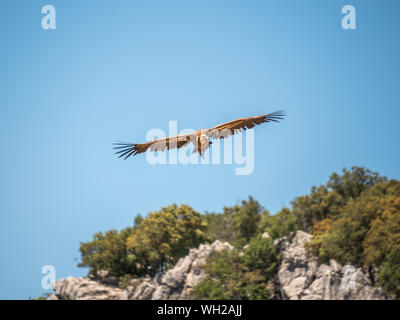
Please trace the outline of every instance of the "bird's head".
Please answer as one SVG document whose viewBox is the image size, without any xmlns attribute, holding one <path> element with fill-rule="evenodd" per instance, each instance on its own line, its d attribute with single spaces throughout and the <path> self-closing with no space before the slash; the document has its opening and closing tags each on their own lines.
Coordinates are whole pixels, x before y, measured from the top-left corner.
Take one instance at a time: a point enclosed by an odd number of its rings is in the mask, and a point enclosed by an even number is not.
<svg viewBox="0 0 400 320">
<path fill-rule="evenodd" d="M 203 143 L 209 140 L 208 136 L 205 134 L 201 134 L 199 139 L 201 144 L 202 143 Z"/>
</svg>

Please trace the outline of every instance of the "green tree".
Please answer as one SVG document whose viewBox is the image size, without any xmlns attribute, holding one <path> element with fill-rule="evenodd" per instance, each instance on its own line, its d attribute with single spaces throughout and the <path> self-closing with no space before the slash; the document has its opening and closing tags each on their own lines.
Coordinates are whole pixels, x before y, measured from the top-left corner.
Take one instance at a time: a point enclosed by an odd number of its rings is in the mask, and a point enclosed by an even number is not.
<svg viewBox="0 0 400 320">
<path fill-rule="evenodd" d="M 361 267 L 365 267 L 371 270 L 378 270 L 378 284 L 388 292 L 400 297 L 400 192 L 400 181 L 390 180 L 385 182 L 381 181 L 367 188 L 356 198 L 351 198 L 339 211 L 338 215 L 331 215 L 314 225 L 313 240 L 307 245 L 311 252 L 318 256 L 321 262 L 327 262 L 331 259 L 335 259 L 343 264 L 349 263 Z"/>
<path fill-rule="evenodd" d="M 274 215 L 270 215 L 268 211 L 263 214 L 259 226 L 259 232 L 263 233 L 266 231 L 273 239 L 289 235 L 291 232 L 295 232 L 301 228 L 300 221 L 299 223 L 298 218 L 289 208 L 284 208 Z"/>
<path fill-rule="evenodd" d="M 136 269 L 133 261 L 127 256 L 126 239 L 132 234 L 132 228 L 127 228 L 119 232 L 113 229 L 103 234 L 102 232 L 97 233 L 93 236 L 93 240 L 85 243 L 81 243 L 80 247 L 81 257 L 81 262 L 77 265 L 80 267 L 89 267 L 89 274 L 97 278 L 97 271 L 104 270 L 109 271 L 110 275 L 119 277 L 127 273 L 135 274 L 138 270 Z"/>
<path fill-rule="evenodd" d="M 366 190 L 370 188 L 378 183 L 387 181 L 387 177 L 381 177 L 377 172 L 373 172 L 368 169 L 361 167 L 355 167 L 355 166 L 350 169 L 352 170 L 343 169 L 342 174 L 333 173 L 330 178 L 327 184 L 328 188 L 337 192 L 341 196 L 345 199 L 353 199 L 357 198 Z"/>
<path fill-rule="evenodd" d="M 297 217 L 304 231 L 313 232 L 314 225 L 319 222 L 330 216 L 335 216 L 339 214 L 348 201 L 356 199 L 365 191 L 377 184 L 388 181 L 386 177 L 382 177 L 377 173 L 361 167 L 352 167 L 351 170 L 343 169 L 342 174 L 333 173 L 326 184 L 318 187 L 313 187 L 310 195 L 306 195 L 298 197 L 292 201 L 293 212 Z"/>
<path fill-rule="evenodd" d="M 376 198 L 368 198 L 351 201 L 343 209 L 343 213 L 334 220 L 330 232 L 317 235 L 315 234 L 310 246 L 314 246 L 314 251 L 319 257 L 322 262 L 327 262 L 331 259 L 335 259 L 342 263 L 349 263 L 355 265 L 362 265 L 363 251 L 362 243 L 370 227 L 371 222 L 383 208 Z"/>
<path fill-rule="evenodd" d="M 146 273 L 153 274 L 159 271 L 163 271 L 171 265 L 175 264 L 179 258 L 187 254 L 190 248 L 197 247 L 200 243 L 204 241 L 204 233 L 206 225 L 202 220 L 199 213 L 186 205 L 177 206 L 176 204 L 167 207 L 163 207 L 159 212 L 150 212 L 146 218 L 140 223 L 135 231 L 128 238 L 126 242 L 131 257 L 140 264 L 140 267 L 144 269 Z"/>
<path fill-rule="evenodd" d="M 258 270 L 261 275 L 263 276 L 265 281 L 269 280 L 274 274 L 277 269 L 280 259 L 279 255 L 278 255 L 270 237 L 265 238 L 260 234 L 251 239 L 248 245 L 244 251 L 243 257 L 243 261 L 248 270 Z"/>
<path fill-rule="evenodd" d="M 202 218 L 207 227 L 205 231 L 205 237 L 207 242 L 211 243 L 217 240 L 224 241 L 231 243 L 236 239 L 236 231 L 234 227 L 233 218 L 233 214 L 224 211 L 224 213 L 206 213 L 202 215 Z"/>
<path fill-rule="evenodd" d="M 260 204 L 256 201 L 250 196 L 248 201 L 243 200 L 241 206 L 236 206 L 232 209 L 235 211 L 233 220 L 238 233 L 238 238 L 242 238 L 248 241 L 256 234 L 261 215 L 260 215 L 263 209 Z"/>
<path fill-rule="evenodd" d="M 364 254 L 365 246 L 363 242 L 375 219 L 381 216 L 386 209 L 387 203 L 385 199 L 394 196 L 400 196 L 400 182 L 396 182 L 392 180 L 387 182 L 380 182 L 364 191 L 358 198 L 352 199 L 344 206 L 339 210 L 339 214 L 331 216 L 315 224 L 313 238 L 311 242 L 308 246 L 314 254 L 318 256 L 322 262 L 327 262 L 331 259 L 335 259 L 342 263 L 349 263 L 360 266 L 364 265 Z"/>
<path fill-rule="evenodd" d="M 265 212 L 260 204 L 250 196 L 248 200 L 242 200 L 241 205 L 237 205 L 230 207 L 224 207 L 222 214 L 210 213 L 203 214 L 203 219 L 207 224 L 206 238 L 210 242 L 217 240 L 226 241 L 232 244 L 242 245 L 248 242 L 250 238 L 254 236 L 258 231 L 258 225 L 263 214 L 267 213 Z"/>
<path fill-rule="evenodd" d="M 371 226 L 363 243 L 365 259 L 366 266 L 378 267 L 380 269 L 378 275 L 378 284 L 388 292 L 393 293 L 396 297 L 400 297 L 400 196 L 395 197 L 390 197 L 380 200 L 384 209 L 372 223 Z"/>
</svg>

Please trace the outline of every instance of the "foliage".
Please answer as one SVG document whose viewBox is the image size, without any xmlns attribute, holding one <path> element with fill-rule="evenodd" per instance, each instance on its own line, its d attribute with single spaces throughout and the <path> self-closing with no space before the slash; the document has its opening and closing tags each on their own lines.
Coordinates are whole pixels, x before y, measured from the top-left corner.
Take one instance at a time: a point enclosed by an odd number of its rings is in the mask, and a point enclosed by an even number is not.
<svg viewBox="0 0 400 320">
<path fill-rule="evenodd" d="M 387 198 L 393 192 L 398 192 L 400 189 L 393 188 L 394 186 L 393 181 L 380 183 L 363 193 L 359 198 L 351 200 L 341 209 L 339 214 L 334 217 L 327 218 L 316 224 L 314 228 L 313 240 L 309 245 L 314 254 L 318 255 L 322 262 L 326 262 L 332 258 L 344 263 L 351 263 L 355 265 L 364 265 L 364 254 L 365 244 L 363 242 L 374 220 L 383 214 L 387 205 L 387 201 L 381 196 L 385 194 Z M 378 198 L 376 194 L 380 195 Z"/>
<path fill-rule="evenodd" d="M 207 227 L 205 231 L 205 237 L 207 242 L 211 243 L 217 240 L 224 241 L 231 243 L 236 239 L 236 233 L 235 229 L 233 225 L 233 216 L 225 211 L 222 213 L 206 213 L 202 215 L 202 218 Z"/>
<path fill-rule="evenodd" d="M 330 231 L 322 233 L 314 234 L 314 238 L 310 246 L 319 257 L 322 262 L 327 262 L 332 258 L 344 263 L 349 263 L 353 265 L 361 265 L 363 256 L 363 248 L 362 244 L 370 226 L 371 221 L 378 213 L 382 209 L 378 201 L 374 198 L 368 198 L 351 201 L 343 208 L 343 212 L 333 221 L 329 219 L 324 220 L 317 226 L 321 229 L 321 225 L 331 223 Z"/>
<path fill-rule="evenodd" d="M 271 238 L 263 238 L 259 235 L 251 239 L 248 246 L 244 251 L 237 248 L 231 251 L 224 251 L 215 253 L 208 259 L 204 267 L 207 277 L 195 286 L 192 292 L 192 298 L 199 299 L 238 299 L 242 300 L 249 299 L 253 300 L 260 299 L 268 299 L 267 281 L 275 274 L 279 261 L 279 257 L 274 248 Z"/>
<path fill-rule="evenodd" d="M 92 241 L 81 243 L 80 249 L 82 260 L 78 267 L 89 267 L 89 274 L 98 279 L 98 271 L 107 270 L 111 276 L 122 277 L 126 275 L 139 276 L 146 274 L 153 274 L 158 271 L 163 270 L 186 254 L 190 248 L 198 246 L 204 239 L 203 233 L 206 226 L 202 221 L 199 213 L 185 205 L 172 205 L 157 212 L 150 213 L 145 219 L 138 215 L 132 228 L 127 228 L 119 232 L 115 230 L 108 231 L 104 234 L 100 232 L 95 234 Z M 121 282 L 127 282 L 125 277 Z"/>
<path fill-rule="evenodd" d="M 378 277 L 378 284 L 388 291 L 394 294 L 395 296 L 400 297 L 400 210 L 400 196 L 396 196 L 380 200 L 383 210 L 379 215 L 372 223 L 370 228 L 363 243 L 365 258 L 366 265 L 380 266 Z"/>
<path fill-rule="evenodd" d="M 206 237 L 209 242 L 212 242 L 216 240 L 226 241 L 239 246 L 248 242 L 250 238 L 257 234 L 258 229 L 258 225 L 263 214 L 267 213 L 265 212 L 260 204 L 250 196 L 248 200 L 249 201 L 243 200 L 240 205 L 236 205 L 231 207 L 224 207 L 222 214 L 209 213 L 203 214 L 203 219 L 207 224 L 207 228 Z"/>
<path fill-rule="evenodd" d="M 53 294 L 50 292 L 46 292 L 42 294 L 42 295 L 35 298 L 29 297 L 28 300 L 46 300 Z"/>
<path fill-rule="evenodd" d="M 355 266 L 364 267 L 370 270 L 378 270 L 378 284 L 394 295 L 400 298 L 400 272 L 398 267 L 400 263 L 400 181 L 391 180 L 386 182 L 380 182 L 363 191 L 358 198 L 352 198 L 339 212 L 336 216 L 331 216 L 321 221 L 314 226 L 313 240 L 307 246 L 313 254 L 317 255 L 321 262 L 327 262 L 331 259 L 335 259 L 343 264 L 349 263 Z"/>
<path fill-rule="evenodd" d="M 274 215 L 270 215 L 269 212 L 265 212 L 262 216 L 259 226 L 259 229 L 261 233 L 265 231 L 273 238 L 277 238 L 289 235 L 292 232 L 299 230 L 301 226 L 296 215 L 291 212 L 288 208 L 284 208 Z"/>
<path fill-rule="evenodd" d="M 132 284 L 131 283 L 131 282 L 134 278 L 135 277 L 130 274 L 125 274 L 119 278 L 119 281 L 118 286 L 123 289 L 125 289 Z"/>
<path fill-rule="evenodd" d="M 80 267 L 89 267 L 89 274 L 97 279 L 98 275 L 98 271 L 103 270 L 109 271 L 110 275 L 119 277 L 127 273 L 136 273 L 136 267 L 132 260 L 127 256 L 126 240 L 132 232 L 132 228 L 126 228 L 120 232 L 113 230 L 108 231 L 104 234 L 100 232 L 95 234 L 92 241 L 80 244 L 80 249 L 82 260 L 78 265 Z"/>
<path fill-rule="evenodd" d="M 262 209 L 261 205 L 250 196 L 248 201 L 243 200 L 241 206 L 236 206 L 233 208 L 234 214 L 233 222 L 237 230 L 238 238 L 240 239 L 244 239 L 248 242 L 252 236 L 256 234 L 257 230 L 257 226 L 259 222 Z"/>
<path fill-rule="evenodd" d="M 259 270 L 260 274 L 263 275 L 266 280 L 270 279 L 274 274 L 277 267 L 280 259 L 277 253 L 270 237 L 265 238 L 260 234 L 252 238 L 248 245 L 244 251 L 243 257 L 243 261 L 246 267 L 250 270 Z"/>
<path fill-rule="evenodd" d="M 388 180 L 384 177 L 380 177 L 378 173 L 373 172 L 367 169 L 358 167 L 352 167 L 351 170 L 343 169 L 342 174 L 333 173 L 326 184 L 318 187 L 313 187 L 310 195 L 306 195 L 298 197 L 292 202 L 293 213 L 297 216 L 302 229 L 309 232 L 314 232 L 312 227 L 329 216 L 334 216 L 338 215 L 347 202 L 353 199 L 357 199 L 363 192 L 376 184 Z"/>
<path fill-rule="evenodd" d="M 154 274 L 158 271 L 163 271 L 171 265 L 175 264 L 179 258 L 187 254 L 190 248 L 197 247 L 200 243 L 204 241 L 204 232 L 206 225 L 202 220 L 199 213 L 186 205 L 177 206 L 176 204 L 163 208 L 157 212 L 151 212 L 139 225 L 135 231 L 129 237 L 126 242 L 130 255 L 141 267 L 147 274 Z"/>
</svg>

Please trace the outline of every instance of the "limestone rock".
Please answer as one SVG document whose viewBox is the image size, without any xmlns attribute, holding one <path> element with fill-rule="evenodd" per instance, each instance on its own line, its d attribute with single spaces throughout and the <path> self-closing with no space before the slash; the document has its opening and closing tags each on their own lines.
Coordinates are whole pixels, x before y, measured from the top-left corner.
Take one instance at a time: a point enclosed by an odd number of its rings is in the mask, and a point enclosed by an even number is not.
<svg viewBox="0 0 400 320">
<path fill-rule="evenodd" d="M 308 255 L 304 246 L 313 236 L 301 230 L 284 237 L 273 241 L 275 248 L 282 256 L 282 261 L 277 273 L 267 284 L 266 288 L 271 299 L 298 300 L 381 300 L 389 298 L 382 289 L 374 286 L 373 281 L 362 269 L 349 266 L 343 266 L 334 260 L 330 260 L 329 264 L 319 264 L 316 258 Z M 118 299 L 122 300 L 177 299 L 190 299 L 190 294 L 194 286 L 205 277 L 203 266 L 209 256 L 214 252 L 224 250 L 232 250 L 232 245 L 217 240 L 211 245 L 202 244 L 198 248 L 194 248 L 189 251 L 188 255 L 180 259 L 175 266 L 166 272 L 156 274 L 153 278 L 149 277 L 131 280 L 130 285 L 123 290 L 113 285 L 116 281 L 106 272 L 102 272 L 98 275 L 101 279 L 97 281 L 87 278 L 77 278 L 69 277 L 55 282 L 55 294 L 50 296 L 48 300 L 66 299 L 81 300 Z M 262 237 L 270 237 L 266 232 Z"/>
<path fill-rule="evenodd" d="M 217 240 L 213 244 L 209 245 L 201 244 L 198 249 L 194 248 L 190 250 L 188 255 L 180 259 L 174 267 L 162 275 L 160 274 L 156 275 L 153 280 L 148 279 L 138 286 L 134 293 L 130 298 L 133 299 L 151 299 L 155 300 L 164 299 L 185 299 L 189 298 L 190 292 L 197 283 L 204 278 L 205 274 L 202 268 L 208 257 L 214 252 L 225 250 L 231 250 L 233 247 L 228 243 Z"/>
<path fill-rule="evenodd" d="M 69 277 L 55 282 L 55 294 L 58 299 L 81 300 L 117 300 L 120 296 L 123 291 L 119 288 L 111 286 L 107 286 L 100 283 L 92 280 L 88 278 L 79 278 Z M 54 300 L 54 297 L 51 298 Z"/>
<path fill-rule="evenodd" d="M 378 300 L 388 299 L 381 288 L 374 287 L 373 283 L 360 268 L 355 268 L 351 266 L 342 266 L 334 260 L 331 260 L 329 265 L 318 263 L 316 258 L 308 256 L 304 244 L 311 240 L 311 235 L 302 231 L 298 231 L 289 245 L 283 250 L 281 265 L 278 272 L 279 287 L 280 287 L 282 299 L 291 300 Z"/>
<path fill-rule="evenodd" d="M 148 300 L 152 298 L 153 293 L 156 289 L 156 283 L 150 278 L 146 278 L 136 289 L 129 298 L 129 299 L 134 300 Z"/>
</svg>

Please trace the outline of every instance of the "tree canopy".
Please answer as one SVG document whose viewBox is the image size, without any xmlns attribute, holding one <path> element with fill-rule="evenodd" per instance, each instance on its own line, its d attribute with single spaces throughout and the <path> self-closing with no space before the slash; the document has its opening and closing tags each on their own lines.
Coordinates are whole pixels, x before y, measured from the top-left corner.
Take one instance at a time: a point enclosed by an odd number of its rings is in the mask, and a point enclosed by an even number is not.
<svg viewBox="0 0 400 320">
<path fill-rule="evenodd" d="M 175 264 L 179 258 L 187 254 L 190 248 L 196 247 L 205 240 L 204 233 L 206 225 L 202 220 L 199 213 L 186 205 L 178 206 L 175 204 L 164 208 L 156 212 L 150 212 L 146 218 L 141 222 L 136 231 L 129 236 L 126 243 L 130 255 L 147 271 L 152 274 L 158 271 L 163 271 L 171 265 Z"/>
<path fill-rule="evenodd" d="M 96 278 L 99 270 L 109 271 L 111 275 L 119 277 L 126 275 L 139 276 L 147 274 L 152 275 L 167 268 L 181 257 L 187 254 L 190 248 L 196 247 L 205 240 L 204 233 L 206 225 L 202 220 L 199 213 L 186 205 L 178 206 L 174 204 L 158 211 L 149 213 L 147 217 L 143 218 L 139 215 L 135 220 L 133 227 L 125 229 L 120 232 L 113 230 L 95 234 L 92 241 L 85 243 L 81 243 L 80 249 L 82 258 L 81 267 L 89 267 L 89 274 Z"/>
</svg>

